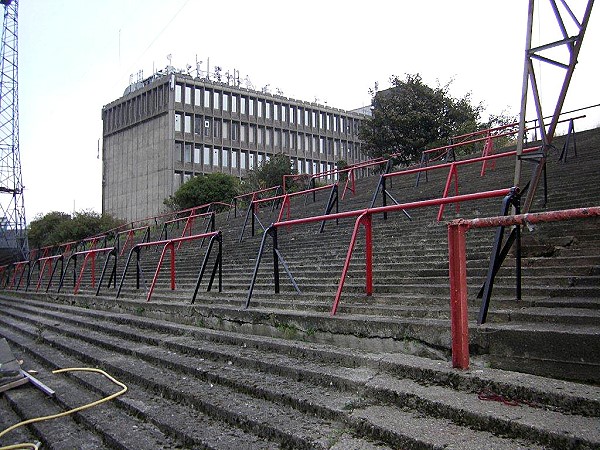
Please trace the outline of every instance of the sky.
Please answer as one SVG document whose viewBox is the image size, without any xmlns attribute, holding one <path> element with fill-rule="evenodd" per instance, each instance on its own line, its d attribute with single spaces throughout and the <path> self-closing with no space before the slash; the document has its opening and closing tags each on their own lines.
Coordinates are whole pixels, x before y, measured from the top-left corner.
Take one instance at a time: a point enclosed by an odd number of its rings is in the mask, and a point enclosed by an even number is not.
<svg viewBox="0 0 600 450">
<path fill-rule="evenodd" d="M 388 88 L 390 76 L 419 73 L 429 86 L 451 82 L 450 94 L 458 98 L 470 93 L 473 103 L 485 105 L 485 114 L 518 114 L 520 108 L 527 12 L 526 0 L 483 1 L 479 0 L 424 0 L 417 2 L 401 0 L 305 0 L 301 2 L 249 0 L 210 1 L 200 0 L 105 0 L 98 2 L 75 0 L 19 0 L 19 104 L 20 150 L 27 222 L 51 211 L 72 212 L 86 210 L 101 212 L 101 164 L 102 107 L 122 96 L 130 80 L 142 70 L 144 79 L 170 63 L 179 70 L 190 64 L 194 76 L 197 61 L 229 71 L 238 70 L 243 81 L 247 78 L 258 91 L 267 86 L 271 93 L 281 91 L 285 96 L 351 110 L 371 103 L 369 91 L 377 82 L 380 89 Z M 597 7 L 592 14 L 563 111 L 600 104 L 600 91 L 597 81 L 600 65 L 600 14 Z M 548 64 L 535 64 L 546 114 L 552 113 L 564 71 Z M 546 0 L 536 1 L 534 43 L 547 43 L 562 38 Z M 575 122 L 576 131 L 600 126 L 600 106 L 581 113 L 588 116 Z M 580 18 L 585 0 L 569 0 L 569 5 Z M 535 117 L 533 109 L 528 108 L 527 119 Z"/>
</svg>

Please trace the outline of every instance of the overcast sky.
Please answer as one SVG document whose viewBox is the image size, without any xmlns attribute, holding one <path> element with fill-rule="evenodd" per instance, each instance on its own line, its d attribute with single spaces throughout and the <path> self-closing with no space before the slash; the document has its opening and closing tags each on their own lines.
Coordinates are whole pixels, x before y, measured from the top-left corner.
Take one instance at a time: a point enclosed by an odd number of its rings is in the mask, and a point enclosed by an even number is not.
<svg viewBox="0 0 600 450">
<path fill-rule="evenodd" d="M 47 212 L 91 209 L 101 212 L 101 158 L 97 152 L 102 130 L 101 107 L 122 96 L 131 76 L 141 70 L 145 78 L 168 64 L 167 55 L 172 55 L 171 65 L 183 69 L 189 64 L 194 75 L 197 60 L 223 67 L 223 72 L 236 70 L 258 90 L 268 85 L 271 92 L 282 91 L 285 96 L 350 110 L 370 103 L 369 90 L 377 81 L 381 89 L 387 88 L 389 76 L 419 73 L 430 86 L 453 80 L 451 93 L 458 98 L 470 92 L 475 103 L 483 102 L 487 113 L 519 113 L 527 7 L 526 0 L 483 1 L 479 0 L 365 1 L 343 0 L 264 1 L 146 0 L 63 1 L 21 0 L 19 6 L 19 56 L 20 148 L 27 221 Z M 600 103 L 600 89 L 597 82 L 600 65 L 600 12 L 593 11 L 564 111 Z M 535 16 L 543 25 L 534 27 L 534 41 L 548 43 L 561 37 L 545 0 L 540 0 Z M 557 80 L 565 71 L 543 64 L 538 76 L 545 101 L 552 107 L 556 100 Z M 600 107 L 586 112 L 588 119 L 576 122 L 576 130 L 600 126 Z M 569 0 L 579 18 L 586 2 Z"/>
</svg>

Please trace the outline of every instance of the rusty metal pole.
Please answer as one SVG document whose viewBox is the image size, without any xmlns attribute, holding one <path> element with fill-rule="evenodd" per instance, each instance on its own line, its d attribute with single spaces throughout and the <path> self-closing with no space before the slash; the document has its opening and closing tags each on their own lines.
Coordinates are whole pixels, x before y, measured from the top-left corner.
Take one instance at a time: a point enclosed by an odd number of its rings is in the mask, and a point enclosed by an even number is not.
<svg viewBox="0 0 600 450">
<path fill-rule="evenodd" d="M 520 187 L 522 166 L 522 162 L 521 158 L 523 151 L 524 140 L 526 128 L 526 116 L 529 74 L 529 52 L 531 48 L 534 8 L 534 0 L 529 0 L 527 25 L 526 38 L 522 84 L 519 129 L 517 138 L 516 157 L 514 181 L 513 186 Z"/>
<path fill-rule="evenodd" d="M 469 227 L 461 223 L 449 223 L 448 230 L 449 262 L 451 317 L 452 357 L 452 368 L 469 369 L 469 344 L 468 321 L 468 306 L 466 268 L 466 239 L 465 235 Z"/>
</svg>

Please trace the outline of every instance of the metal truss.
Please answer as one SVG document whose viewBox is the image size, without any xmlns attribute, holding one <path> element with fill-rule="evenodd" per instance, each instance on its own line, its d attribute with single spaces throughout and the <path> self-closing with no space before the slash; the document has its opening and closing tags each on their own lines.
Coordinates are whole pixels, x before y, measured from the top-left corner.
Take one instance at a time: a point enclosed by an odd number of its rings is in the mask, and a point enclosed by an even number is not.
<svg viewBox="0 0 600 450">
<path fill-rule="evenodd" d="M 13 254 L 13 258 L 25 259 L 28 255 L 28 246 L 26 232 L 26 227 L 19 147 L 18 90 L 18 0 L 1 0 L 4 10 L 0 59 L 0 207 L 0 249 L 7 249 Z"/>
<path fill-rule="evenodd" d="M 525 56 L 523 78 L 519 129 L 517 145 L 517 157 L 515 171 L 514 186 L 521 186 L 521 179 L 522 163 L 524 159 L 523 152 L 527 103 L 528 93 L 530 92 L 534 102 L 541 135 L 542 145 L 541 151 L 536 157 L 536 165 L 533 171 L 528 192 L 521 211 L 525 213 L 529 211 L 539 182 L 543 175 L 548 151 L 552 143 L 558 121 L 576 64 L 590 16 L 594 0 L 588 0 L 583 16 L 578 18 L 566 0 L 547 0 L 552 8 L 562 38 L 558 40 L 534 47 L 532 47 L 532 34 L 534 18 L 534 0 L 529 0 Z M 550 121 L 546 126 L 533 60 L 564 69 L 564 76 L 561 88 L 556 99 L 555 106 Z M 567 48 L 568 59 L 562 62 L 557 58 L 544 55 L 556 48 Z M 568 29 L 577 29 L 577 34 L 569 35 Z M 544 27 L 552 25 L 543 23 Z"/>
</svg>

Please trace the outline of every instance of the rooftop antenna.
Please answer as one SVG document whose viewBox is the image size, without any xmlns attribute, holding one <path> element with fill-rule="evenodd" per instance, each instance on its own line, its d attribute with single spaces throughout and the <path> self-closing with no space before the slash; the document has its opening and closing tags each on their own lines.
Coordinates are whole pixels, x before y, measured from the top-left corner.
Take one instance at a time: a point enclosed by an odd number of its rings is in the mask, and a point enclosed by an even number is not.
<svg viewBox="0 0 600 450">
<path fill-rule="evenodd" d="M 168 66 L 171 66 L 172 54 L 168 54 L 166 57 L 168 61 Z"/>
<path fill-rule="evenodd" d="M 197 77 L 201 77 L 202 72 L 201 67 L 201 63 L 202 65 L 203 61 L 198 61 L 197 54 L 196 57 L 196 75 Z"/>
</svg>

